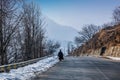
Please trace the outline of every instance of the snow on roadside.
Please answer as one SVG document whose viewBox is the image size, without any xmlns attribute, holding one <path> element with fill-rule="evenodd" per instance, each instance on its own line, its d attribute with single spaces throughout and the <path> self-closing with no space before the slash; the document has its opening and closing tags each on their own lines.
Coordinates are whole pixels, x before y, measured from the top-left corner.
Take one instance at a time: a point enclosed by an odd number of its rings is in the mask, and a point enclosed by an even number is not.
<svg viewBox="0 0 120 80">
<path fill-rule="evenodd" d="M 57 58 L 57 56 L 52 56 L 54 57 L 49 57 L 45 59 L 41 60 L 36 63 L 23 67 L 17 69 L 13 69 L 8 73 L 0 73 L 0 80 L 30 80 L 37 76 L 39 74 L 45 71 L 51 67 L 59 61 Z"/>
<path fill-rule="evenodd" d="M 114 60 L 120 60 L 120 57 L 116 57 L 106 56 L 108 58 Z"/>
</svg>

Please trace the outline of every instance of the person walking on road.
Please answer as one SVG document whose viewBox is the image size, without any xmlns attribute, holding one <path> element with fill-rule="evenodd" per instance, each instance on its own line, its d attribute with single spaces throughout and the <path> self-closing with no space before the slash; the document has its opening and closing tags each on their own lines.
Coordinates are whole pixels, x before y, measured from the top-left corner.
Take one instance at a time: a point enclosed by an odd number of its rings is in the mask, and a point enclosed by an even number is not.
<svg viewBox="0 0 120 80">
<path fill-rule="evenodd" d="M 58 53 L 58 57 L 61 62 L 64 58 L 63 57 L 63 53 L 60 48 L 60 51 Z"/>
</svg>

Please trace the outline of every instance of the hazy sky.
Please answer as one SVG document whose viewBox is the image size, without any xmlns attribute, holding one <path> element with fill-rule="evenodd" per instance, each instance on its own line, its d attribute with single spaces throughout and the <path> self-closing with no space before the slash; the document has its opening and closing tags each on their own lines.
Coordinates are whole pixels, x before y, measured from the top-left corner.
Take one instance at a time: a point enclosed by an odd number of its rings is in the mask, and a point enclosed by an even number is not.
<svg viewBox="0 0 120 80">
<path fill-rule="evenodd" d="M 79 30 L 80 30 L 81 27 L 86 24 L 92 24 L 101 25 L 105 23 L 110 22 L 112 19 L 112 15 L 113 11 L 116 7 L 120 6 L 120 0 L 35 0 L 37 4 L 39 4 L 41 8 L 43 14 L 45 15 L 56 22 L 63 25 L 71 26 Z"/>
</svg>

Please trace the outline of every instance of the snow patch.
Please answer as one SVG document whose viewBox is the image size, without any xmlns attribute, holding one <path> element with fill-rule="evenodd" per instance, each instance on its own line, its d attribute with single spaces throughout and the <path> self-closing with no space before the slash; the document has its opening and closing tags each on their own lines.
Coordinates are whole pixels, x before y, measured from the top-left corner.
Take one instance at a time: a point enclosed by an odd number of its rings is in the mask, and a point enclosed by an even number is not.
<svg viewBox="0 0 120 80">
<path fill-rule="evenodd" d="M 59 61 L 57 57 L 58 56 L 51 56 L 53 57 L 49 57 L 45 59 L 41 60 L 36 63 L 23 67 L 17 69 L 13 69 L 8 73 L 0 73 L 0 80 L 31 80 L 38 75 L 43 72 L 47 70 Z"/>
<path fill-rule="evenodd" d="M 107 56 L 107 58 L 109 58 L 113 60 L 120 60 L 120 57 L 115 57 Z"/>
</svg>

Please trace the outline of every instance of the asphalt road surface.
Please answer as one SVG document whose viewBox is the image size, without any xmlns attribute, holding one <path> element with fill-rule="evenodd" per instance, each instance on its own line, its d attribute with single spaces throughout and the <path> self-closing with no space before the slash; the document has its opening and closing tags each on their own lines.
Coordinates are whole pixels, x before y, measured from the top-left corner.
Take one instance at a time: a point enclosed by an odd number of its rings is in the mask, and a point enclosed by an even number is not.
<svg viewBox="0 0 120 80">
<path fill-rule="evenodd" d="M 114 61 L 101 58 L 89 57 L 66 57 L 65 60 L 58 63 L 47 71 L 39 75 L 33 80 L 120 80 L 120 62 L 118 62 Z"/>
</svg>

